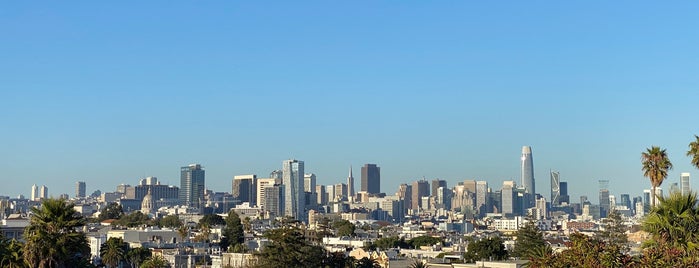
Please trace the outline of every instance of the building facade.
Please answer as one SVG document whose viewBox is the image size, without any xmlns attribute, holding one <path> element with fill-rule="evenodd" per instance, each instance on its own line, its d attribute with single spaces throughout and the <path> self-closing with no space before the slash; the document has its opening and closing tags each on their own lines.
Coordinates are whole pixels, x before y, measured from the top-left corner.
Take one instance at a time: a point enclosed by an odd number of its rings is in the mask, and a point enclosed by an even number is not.
<svg viewBox="0 0 699 268">
<path fill-rule="evenodd" d="M 376 194 L 380 193 L 380 168 L 375 164 L 365 164 L 361 169 L 361 191 L 367 192 L 371 194 Z"/>
<path fill-rule="evenodd" d="M 300 221 L 304 221 L 306 215 L 305 208 L 304 179 L 304 163 L 305 162 L 293 159 L 283 161 L 282 174 L 282 183 L 284 186 L 284 211 L 285 211 L 284 215 L 292 217 Z"/>
<path fill-rule="evenodd" d="M 181 168 L 181 177 L 179 193 L 179 200 L 180 204 L 192 207 L 199 207 L 203 201 L 205 193 L 205 172 L 200 164 L 191 164 Z"/>
</svg>

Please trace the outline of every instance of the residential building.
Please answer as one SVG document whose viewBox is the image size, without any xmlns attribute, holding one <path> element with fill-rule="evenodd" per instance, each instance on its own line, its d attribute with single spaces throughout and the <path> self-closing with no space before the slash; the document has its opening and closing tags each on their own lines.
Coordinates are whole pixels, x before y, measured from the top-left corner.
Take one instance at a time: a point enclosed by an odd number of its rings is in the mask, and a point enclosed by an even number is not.
<svg viewBox="0 0 699 268">
<path fill-rule="evenodd" d="M 304 179 L 304 162 L 294 159 L 293 159 L 283 161 L 282 174 L 282 183 L 284 186 L 284 199 L 285 203 L 284 206 L 285 216 L 292 217 L 300 221 L 305 221 L 305 217 L 307 216 L 305 208 Z"/>
</svg>

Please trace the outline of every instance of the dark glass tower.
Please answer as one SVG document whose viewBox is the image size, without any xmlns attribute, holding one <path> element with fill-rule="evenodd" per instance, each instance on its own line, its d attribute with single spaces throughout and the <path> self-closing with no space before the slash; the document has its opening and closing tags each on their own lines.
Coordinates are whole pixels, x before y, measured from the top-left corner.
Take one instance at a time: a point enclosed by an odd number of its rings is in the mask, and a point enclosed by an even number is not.
<svg viewBox="0 0 699 268">
<path fill-rule="evenodd" d="M 369 193 L 376 194 L 380 193 L 380 168 L 375 164 L 365 164 L 361 169 L 361 190 Z"/>
<path fill-rule="evenodd" d="M 179 193 L 179 200 L 181 204 L 193 207 L 199 207 L 204 198 L 205 190 L 205 172 L 199 164 L 190 164 L 189 166 L 181 167 L 181 181 Z"/>
</svg>

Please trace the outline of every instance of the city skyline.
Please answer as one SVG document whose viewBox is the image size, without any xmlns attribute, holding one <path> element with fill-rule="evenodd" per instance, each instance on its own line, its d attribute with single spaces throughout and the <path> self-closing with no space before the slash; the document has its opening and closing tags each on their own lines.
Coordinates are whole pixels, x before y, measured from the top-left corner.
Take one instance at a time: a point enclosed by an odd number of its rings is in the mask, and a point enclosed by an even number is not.
<svg viewBox="0 0 699 268">
<path fill-rule="evenodd" d="M 200 162 L 206 169 L 206 188 L 229 192 L 233 175 L 256 174 L 263 178 L 286 158 L 304 159 L 307 172 L 316 174 L 320 185 L 346 182 L 347 166 L 374 162 L 381 167 L 381 192 L 394 193 L 399 185 L 421 178 L 446 180 L 450 186 L 465 179 L 484 180 L 493 188 L 507 180 L 520 182 L 520 147 L 528 144 L 536 153 L 537 193 L 548 196 L 550 169 L 559 171 L 573 201 L 583 194 L 596 201 L 597 180 L 610 180 L 610 193 L 639 193 L 651 185 L 641 174 L 640 153 L 653 145 L 665 147 L 674 166 L 665 183 L 678 182 L 681 172 L 698 173 L 685 155 L 688 144 L 698 132 L 695 115 L 699 91 L 699 31 L 695 15 L 699 3 L 566 3 L 554 1 L 533 3 L 398 3 L 388 2 L 340 3 L 306 2 L 197 4 L 193 3 L 144 3 L 137 8 L 106 3 L 84 3 L 80 5 L 9 3 L 0 11 L 0 35 L 11 41 L 0 43 L 0 86 L 5 102 L 0 108 L 0 121 L 7 131 L 0 132 L 1 195 L 28 195 L 32 184 L 47 185 L 50 195 L 73 194 L 76 181 L 86 181 L 87 194 L 154 175 L 164 184 L 179 185 L 179 167 Z"/>
</svg>

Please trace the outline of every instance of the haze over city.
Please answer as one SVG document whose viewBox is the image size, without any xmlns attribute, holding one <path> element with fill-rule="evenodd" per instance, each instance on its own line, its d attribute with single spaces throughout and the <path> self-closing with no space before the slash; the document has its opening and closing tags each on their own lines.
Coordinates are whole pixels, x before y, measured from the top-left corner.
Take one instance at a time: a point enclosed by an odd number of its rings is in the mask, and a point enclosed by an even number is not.
<svg viewBox="0 0 699 268">
<path fill-rule="evenodd" d="M 4 132 L 0 130 L 0 195 L 28 195 L 32 184 L 47 185 L 54 196 L 73 193 L 76 181 L 86 181 L 88 191 L 113 191 L 117 183 L 136 184 L 141 177 L 156 176 L 164 183 L 178 185 L 181 166 L 199 162 L 206 170 L 206 188 L 229 192 L 233 175 L 254 174 L 264 176 L 281 167 L 282 160 L 293 158 L 305 161 L 305 172 L 317 174 L 319 184 L 342 183 L 351 164 L 357 173 L 365 162 L 381 166 L 381 192 L 395 193 L 399 185 L 424 177 L 446 179 L 451 186 L 466 179 L 487 180 L 495 189 L 505 180 L 519 181 L 521 146 L 532 146 L 537 192 L 548 197 L 549 169 L 560 171 L 574 201 L 579 195 L 597 196 L 597 179 L 610 180 L 610 192 L 637 195 L 651 186 L 641 173 L 640 153 L 651 145 L 665 147 L 674 166 L 665 183 L 678 182 L 681 171 L 699 175 L 686 158 L 687 145 L 698 132 L 696 114 L 699 97 L 699 4 L 663 5 L 636 2 L 598 3 L 377 3 L 327 3 L 319 1 L 299 3 L 140 3 L 138 7 L 93 3 L 71 6 L 55 3 L 36 6 L 25 3 L 5 3 L 0 11 L 0 87 L 4 100 L 0 112 Z"/>
</svg>

